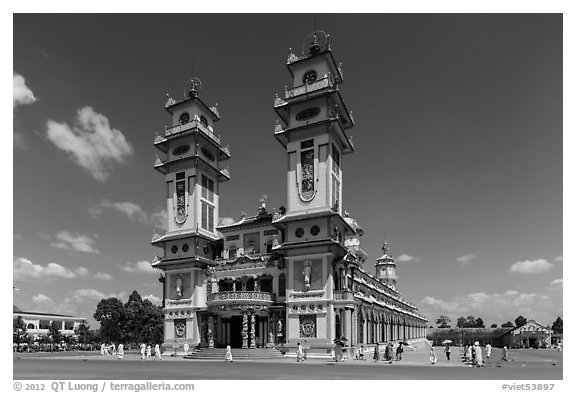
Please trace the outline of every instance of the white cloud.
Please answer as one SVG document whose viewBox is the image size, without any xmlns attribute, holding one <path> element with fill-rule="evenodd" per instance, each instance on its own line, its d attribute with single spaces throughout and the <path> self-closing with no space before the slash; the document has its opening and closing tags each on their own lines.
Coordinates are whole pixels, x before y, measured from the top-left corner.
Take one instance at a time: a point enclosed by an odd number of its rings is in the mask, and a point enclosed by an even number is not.
<svg viewBox="0 0 576 393">
<path fill-rule="evenodd" d="M 139 205 L 135 203 L 127 201 L 123 202 L 114 202 L 104 198 L 98 205 L 93 206 L 88 210 L 92 218 L 96 218 L 103 214 L 105 210 L 113 210 L 126 215 L 132 220 L 140 223 L 157 227 L 161 229 L 166 229 L 167 225 L 167 214 L 165 209 L 160 209 L 150 215 Z"/>
<path fill-rule="evenodd" d="M 167 213 L 166 209 L 162 209 L 158 211 L 154 213 L 153 213 L 149 216 L 149 220 L 150 224 L 160 229 L 162 229 L 166 230 L 167 228 Z"/>
<path fill-rule="evenodd" d="M 150 262 L 146 261 L 137 261 L 139 262 L 132 263 L 128 263 L 124 265 L 120 265 L 119 268 L 124 271 L 126 272 L 149 273 L 154 274 L 158 273 L 158 271 L 152 267 Z"/>
<path fill-rule="evenodd" d="M 551 269 L 554 265 L 548 262 L 544 259 L 540 259 L 531 261 L 529 260 L 523 261 L 519 261 L 511 265 L 510 270 L 511 273 L 532 274 L 537 274 L 542 273 Z"/>
<path fill-rule="evenodd" d="M 89 270 L 84 267 L 80 267 L 76 269 L 75 268 L 75 273 L 79 276 L 83 277 L 87 277 L 89 274 Z"/>
<path fill-rule="evenodd" d="M 406 254 L 400 254 L 396 259 L 396 261 L 401 262 L 419 262 L 420 260 L 420 258 L 416 257 Z"/>
<path fill-rule="evenodd" d="M 65 304 L 78 303 L 82 303 L 94 301 L 98 302 L 99 301 L 111 297 L 115 297 L 122 301 L 126 301 L 128 297 L 126 292 L 115 293 L 105 294 L 99 290 L 93 289 L 78 289 L 73 291 L 72 295 L 64 300 Z"/>
<path fill-rule="evenodd" d="M 15 73 L 13 76 L 13 108 L 19 105 L 29 104 L 33 103 L 37 100 L 33 93 L 30 89 L 25 82 L 25 78 L 21 75 Z"/>
<path fill-rule="evenodd" d="M 17 258 L 13 260 L 13 276 L 15 281 L 27 281 L 37 279 L 62 278 L 75 278 L 76 274 L 72 271 L 56 263 L 48 263 L 48 265 L 44 266 L 36 264 L 25 258 Z"/>
<path fill-rule="evenodd" d="M 57 248 L 72 250 L 88 253 L 95 253 L 99 254 L 100 252 L 98 249 L 94 248 L 95 241 L 87 235 L 75 234 L 65 231 L 61 231 L 55 237 L 60 241 L 49 243 L 53 246 Z"/>
<path fill-rule="evenodd" d="M 72 127 L 65 123 L 58 123 L 52 120 L 47 120 L 47 137 L 59 148 L 68 153 L 71 159 L 90 173 L 97 181 L 104 181 L 108 178 L 115 163 L 123 163 L 134 151 L 132 146 L 126 139 L 120 130 L 111 128 L 108 118 L 87 106 L 77 110 L 76 125 Z"/>
<path fill-rule="evenodd" d="M 151 301 L 152 303 L 156 305 L 160 305 L 162 303 L 162 299 L 152 294 L 150 294 L 142 297 L 143 299 L 147 299 Z"/>
<path fill-rule="evenodd" d="M 474 315 L 481 318 L 485 321 L 492 320 L 500 324 L 508 320 L 512 320 L 519 315 L 540 320 L 546 324 L 558 310 L 562 309 L 562 296 L 553 292 L 543 293 L 524 293 L 513 290 L 509 290 L 502 293 L 495 293 L 489 294 L 482 292 L 457 296 L 447 300 L 439 299 L 429 296 L 421 300 L 430 315 L 445 313 L 456 319 L 460 316 Z"/>
<path fill-rule="evenodd" d="M 52 299 L 46 295 L 42 294 L 38 294 L 32 297 L 32 302 L 38 305 L 51 305 L 54 303 Z"/>
<path fill-rule="evenodd" d="M 236 221 L 234 218 L 230 217 L 223 217 L 222 216 L 220 225 L 225 226 L 231 225 L 235 223 Z"/>
<path fill-rule="evenodd" d="M 467 265 L 474 259 L 477 257 L 473 254 L 465 254 L 465 255 L 458 257 L 457 260 L 462 266 Z"/>
<path fill-rule="evenodd" d="M 94 278 L 107 281 L 112 280 L 112 276 L 106 273 L 98 272 L 94 275 Z"/>
<path fill-rule="evenodd" d="M 556 279 L 550 282 L 550 288 L 553 289 L 560 289 L 560 291 L 563 287 L 563 280 L 561 277 L 560 279 Z"/>
</svg>

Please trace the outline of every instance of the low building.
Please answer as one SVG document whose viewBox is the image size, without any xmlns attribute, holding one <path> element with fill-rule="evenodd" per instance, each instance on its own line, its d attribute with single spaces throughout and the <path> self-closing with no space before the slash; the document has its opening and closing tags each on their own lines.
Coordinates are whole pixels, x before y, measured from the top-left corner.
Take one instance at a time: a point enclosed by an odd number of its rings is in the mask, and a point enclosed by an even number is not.
<svg viewBox="0 0 576 393">
<path fill-rule="evenodd" d="M 58 314 L 21 311 L 16 307 L 14 307 L 13 314 L 13 318 L 14 322 L 20 315 L 25 323 L 27 334 L 33 338 L 35 338 L 39 335 L 43 335 L 48 334 L 50 326 L 53 323 L 57 324 L 61 334 L 65 336 L 69 336 L 74 334 L 76 328 L 81 324 L 85 322 L 85 318 Z"/>
<path fill-rule="evenodd" d="M 434 343 L 432 345 L 441 345 L 446 340 L 452 341 L 452 345 L 460 346 L 471 345 L 478 341 L 481 346 L 489 344 L 494 347 L 502 347 L 506 345 L 510 348 L 544 348 L 552 346 L 552 330 L 541 325 L 532 320 L 528 320 L 524 325 L 514 328 L 440 328 L 430 329 L 426 338 Z"/>
<path fill-rule="evenodd" d="M 552 343 L 552 330 L 537 323 L 533 320 L 528 320 L 525 324 L 516 328 L 510 330 L 503 335 L 504 344 L 512 348 L 533 348 L 550 347 Z"/>
</svg>

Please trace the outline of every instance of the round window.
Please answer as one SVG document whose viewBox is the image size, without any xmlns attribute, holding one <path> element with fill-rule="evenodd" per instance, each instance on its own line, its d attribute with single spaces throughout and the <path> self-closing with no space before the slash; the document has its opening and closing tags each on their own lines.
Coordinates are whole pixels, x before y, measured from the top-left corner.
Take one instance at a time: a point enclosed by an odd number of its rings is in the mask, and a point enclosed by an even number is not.
<svg viewBox="0 0 576 393">
<path fill-rule="evenodd" d="M 182 251 L 185 252 L 186 252 L 190 249 L 189 248 L 188 244 L 184 244 L 182 247 Z"/>
<path fill-rule="evenodd" d="M 178 156 L 182 155 L 186 153 L 190 150 L 190 145 L 181 145 L 173 149 L 172 153 L 174 156 Z"/>
<path fill-rule="evenodd" d="M 306 72 L 303 77 L 303 83 L 306 84 L 310 84 L 313 82 L 317 80 L 317 72 L 314 70 L 310 70 Z"/>
<path fill-rule="evenodd" d="M 188 123 L 190 121 L 190 117 L 189 113 L 185 112 L 184 112 L 180 115 L 179 119 L 179 123 L 182 125 Z"/>
<path fill-rule="evenodd" d="M 301 238 L 304 234 L 304 229 L 302 228 L 297 228 L 295 232 L 296 237 Z"/>
<path fill-rule="evenodd" d="M 318 235 L 320 231 L 320 227 L 317 225 L 313 225 L 315 226 L 312 226 L 311 230 L 311 234 L 314 236 Z"/>
<path fill-rule="evenodd" d="M 316 107 L 312 107 L 312 108 L 305 109 L 297 113 L 295 117 L 297 121 L 303 121 L 311 119 L 317 116 L 320 112 L 320 108 Z"/>
<path fill-rule="evenodd" d="M 174 245 L 175 246 L 172 246 L 171 250 L 173 254 L 176 254 L 178 251 L 178 246 Z"/>
</svg>

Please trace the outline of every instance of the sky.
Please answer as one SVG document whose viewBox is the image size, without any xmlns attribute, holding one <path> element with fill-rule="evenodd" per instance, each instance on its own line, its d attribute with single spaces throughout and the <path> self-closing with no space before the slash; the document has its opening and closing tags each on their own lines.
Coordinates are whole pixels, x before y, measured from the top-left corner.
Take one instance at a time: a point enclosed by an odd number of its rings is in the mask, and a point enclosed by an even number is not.
<svg viewBox="0 0 576 393">
<path fill-rule="evenodd" d="M 344 82 L 340 91 L 357 124 L 352 130 L 355 152 L 343 157 L 343 205 L 365 230 L 361 241 L 370 256 L 364 268 L 371 273 L 385 240 L 398 265 L 398 290 L 433 322 L 442 314 L 455 319 L 468 314 L 499 325 L 520 315 L 549 326 L 563 311 L 563 19 L 561 14 L 320 14 L 133 14 L 15 14 L 13 20 L 13 284 L 13 304 L 27 311 L 51 312 L 85 317 L 97 328 L 92 316 L 99 299 L 113 295 L 125 300 L 133 289 L 157 304 L 161 302 L 161 285 L 149 262 L 162 251 L 149 244 L 154 231 L 162 234 L 165 217 L 164 177 L 152 168 L 157 153 L 152 140 L 170 121 L 164 106 L 167 94 L 180 100 L 187 80 L 197 75 L 202 81 L 201 97 L 209 106 L 217 103 L 222 119 L 214 128 L 231 151 L 230 181 L 221 186 L 220 215 L 238 220 L 243 213 L 256 214 L 261 194 L 268 194 L 268 207 L 286 205 L 285 149 L 275 140 L 273 100 L 290 82 L 286 61 L 291 49 L 299 55 L 304 38 L 316 28 L 328 32 L 335 58 L 342 63 Z"/>
</svg>

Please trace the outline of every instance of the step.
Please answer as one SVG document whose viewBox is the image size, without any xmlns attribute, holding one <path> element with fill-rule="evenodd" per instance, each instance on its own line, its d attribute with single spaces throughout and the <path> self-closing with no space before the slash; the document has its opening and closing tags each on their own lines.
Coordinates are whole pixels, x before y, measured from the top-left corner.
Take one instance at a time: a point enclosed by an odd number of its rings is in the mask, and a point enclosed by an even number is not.
<svg viewBox="0 0 576 393">
<path fill-rule="evenodd" d="M 238 360 L 261 359 L 283 359 L 284 357 L 281 352 L 275 349 L 256 349 L 234 348 L 232 351 L 232 358 Z M 226 349 L 222 348 L 202 348 L 184 357 L 186 359 L 212 359 L 223 360 L 225 357 Z"/>
</svg>

